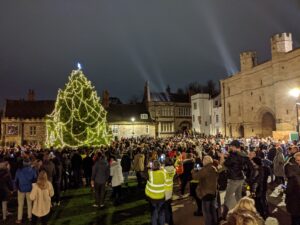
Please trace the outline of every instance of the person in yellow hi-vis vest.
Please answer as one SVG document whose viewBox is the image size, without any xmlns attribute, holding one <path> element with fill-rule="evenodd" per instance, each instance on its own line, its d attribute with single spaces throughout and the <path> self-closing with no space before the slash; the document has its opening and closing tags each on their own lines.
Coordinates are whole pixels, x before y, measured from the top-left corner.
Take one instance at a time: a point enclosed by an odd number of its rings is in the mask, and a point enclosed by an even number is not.
<svg viewBox="0 0 300 225">
<path fill-rule="evenodd" d="M 152 225 L 164 225 L 165 223 L 165 212 L 164 208 L 165 196 L 165 191 L 166 175 L 164 171 L 160 168 L 160 164 L 159 161 L 155 160 L 150 164 L 150 170 L 148 170 L 148 175 L 149 177 L 146 185 L 145 192 L 146 195 L 149 200 L 151 207 L 151 217 Z"/>
<path fill-rule="evenodd" d="M 166 175 L 165 188 L 165 201 L 166 199 L 165 206 L 165 213 L 166 219 L 165 223 L 166 223 L 169 225 L 173 225 L 173 216 L 171 204 L 172 200 L 173 190 L 173 183 L 174 177 L 176 173 L 176 168 L 175 170 L 174 164 L 171 158 L 167 157 L 165 161 L 165 164 L 164 171 Z"/>
</svg>

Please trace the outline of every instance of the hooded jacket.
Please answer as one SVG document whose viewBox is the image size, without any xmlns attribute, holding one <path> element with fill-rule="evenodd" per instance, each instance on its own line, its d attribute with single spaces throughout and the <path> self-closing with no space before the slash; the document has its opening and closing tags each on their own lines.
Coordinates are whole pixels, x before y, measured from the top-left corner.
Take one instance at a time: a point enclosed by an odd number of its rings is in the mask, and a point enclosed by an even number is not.
<svg viewBox="0 0 300 225">
<path fill-rule="evenodd" d="M 137 172 L 143 172 L 144 170 L 144 164 L 145 158 L 144 154 L 140 153 L 136 154 L 138 155 L 135 155 L 133 163 L 133 169 Z"/>
</svg>

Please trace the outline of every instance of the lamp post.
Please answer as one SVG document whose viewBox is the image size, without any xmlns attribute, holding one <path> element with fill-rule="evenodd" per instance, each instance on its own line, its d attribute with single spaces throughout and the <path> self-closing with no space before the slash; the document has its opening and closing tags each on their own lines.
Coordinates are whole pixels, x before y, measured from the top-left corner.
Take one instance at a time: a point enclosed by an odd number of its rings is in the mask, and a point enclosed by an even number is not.
<svg viewBox="0 0 300 225">
<path fill-rule="evenodd" d="M 296 120 L 297 124 L 296 122 L 297 126 L 296 124 L 296 130 L 298 133 L 299 136 L 299 107 L 298 107 L 300 104 L 299 102 L 297 102 L 296 101 Z M 291 89 L 289 92 L 290 95 L 298 99 L 296 100 L 298 101 L 299 99 L 300 93 L 300 89 L 298 88 L 293 88 L 295 89 Z"/>
<path fill-rule="evenodd" d="M 134 138 L 134 127 L 135 117 L 133 117 L 131 118 L 132 124 L 132 135 Z"/>
</svg>

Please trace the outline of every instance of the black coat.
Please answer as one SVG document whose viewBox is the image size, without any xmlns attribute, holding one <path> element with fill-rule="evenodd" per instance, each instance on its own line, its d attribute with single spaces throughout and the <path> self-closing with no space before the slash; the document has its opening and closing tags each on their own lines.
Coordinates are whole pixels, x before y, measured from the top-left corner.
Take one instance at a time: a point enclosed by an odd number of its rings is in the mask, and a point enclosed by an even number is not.
<svg viewBox="0 0 300 225">
<path fill-rule="evenodd" d="M 125 154 L 125 156 L 124 154 L 121 160 L 122 172 L 129 172 L 131 167 L 131 160 L 129 154 Z"/>
<path fill-rule="evenodd" d="M 230 153 L 228 157 L 225 161 L 224 164 L 227 169 L 227 171 L 228 179 L 235 180 L 242 180 L 246 178 L 246 174 L 248 177 L 251 176 L 252 170 L 251 172 L 252 166 L 252 164 L 247 156 L 242 153 L 238 152 L 230 152 Z"/>
<path fill-rule="evenodd" d="M 300 166 L 296 163 L 294 158 L 292 156 L 286 163 L 284 168 L 286 177 L 288 181 L 287 183 L 286 196 L 286 206 L 287 210 L 291 215 L 296 216 L 300 216 L 300 200 L 299 202 L 300 196 Z"/>
<path fill-rule="evenodd" d="M 265 199 L 266 195 L 268 186 L 267 179 L 268 181 L 269 172 L 269 168 L 268 168 L 264 166 L 260 166 L 258 167 L 253 167 L 253 175 L 249 185 L 250 185 L 250 189 L 252 193 L 255 193 L 256 197 L 264 197 Z"/>
<path fill-rule="evenodd" d="M 94 163 L 92 158 L 89 156 L 87 156 L 87 157 L 83 159 L 82 164 L 83 164 L 83 168 L 85 176 L 90 177 L 92 174 L 92 168 Z"/>
<path fill-rule="evenodd" d="M 8 170 L 8 169 L 1 168 L 0 171 L 0 202 L 5 201 L 7 201 L 11 190 L 12 192 L 13 190 L 13 186 L 11 176 Z"/>
<path fill-rule="evenodd" d="M 193 160 L 189 159 L 187 159 L 183 161 L 183 175 L 182 173 L 183 179 L 188 181 L 192 180 L 192 176 L 191 172 L 194 168 L 194 164 Z"/>
</svg>

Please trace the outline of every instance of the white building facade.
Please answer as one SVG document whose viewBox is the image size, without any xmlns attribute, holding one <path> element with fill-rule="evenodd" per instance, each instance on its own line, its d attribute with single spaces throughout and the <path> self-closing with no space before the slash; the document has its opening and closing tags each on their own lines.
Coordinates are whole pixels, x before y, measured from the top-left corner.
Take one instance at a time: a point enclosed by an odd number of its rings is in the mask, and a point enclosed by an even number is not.
<svg viewBox="0 0 300 225">
<path fill-rule="evenodd" d="M 194 132 L 201 134 L 210 135 L 215 135 L 223 133 L 222 122 L 222 111 L 220 95 L 212 99 L 209 94 L 205 93 L 200 93 L 191 96 L 192 127 Z"/>
</svg>

